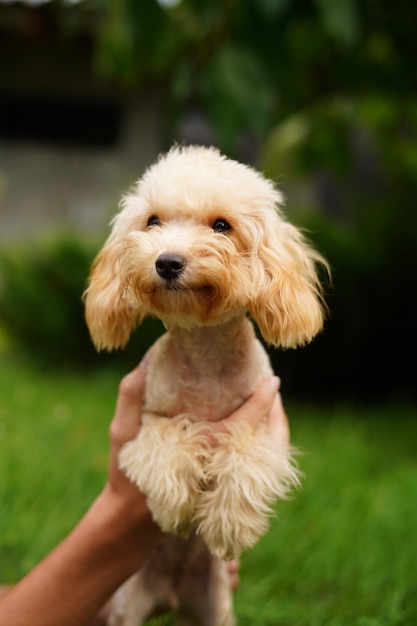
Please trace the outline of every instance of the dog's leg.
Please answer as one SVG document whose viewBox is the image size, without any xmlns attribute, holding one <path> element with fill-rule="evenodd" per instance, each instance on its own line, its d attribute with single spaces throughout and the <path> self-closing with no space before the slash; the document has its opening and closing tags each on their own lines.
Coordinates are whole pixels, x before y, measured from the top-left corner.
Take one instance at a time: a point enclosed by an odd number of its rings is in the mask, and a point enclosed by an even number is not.
<svg viewBox="0 0 417 626">
<path fill-rule="evenodd" d="M 112 600 L 108 626 L 138 626 L 148 618 L 167 611 L 175 611 L 179 626 L 234 626 L 232 590 L 230 576 L 226 563 L 211 555 L 201 538 L 195 535 L 186 540 L 172 536 L 167 536 L 164 542 L 160 545 L 142 568 L 119 588 Z"/>
<path fill-rule="evenodd" d="M 221 445 L 215 448 L 207 473 L 211 481 L 207 490 L 200 495 L 195 518 L 198 525 L 197 532 L 201 535 L 211 551 L 222 559 L 236 558 L 244 550 L 252 547 L 268 528 L 268 519 L 273 511 L 272 506 L 276 500 L 285 498 L 291 488 L 299 483 L 299 473 L 292 459 L 290 449 L 287 445 L 278 450 L 275 443 L 268 438 L 262 426 L 262 430 L 254 435 L 248 430 L 235 429 L 231 437 L 224 438 Z"/>
<path fill-rule="evenodd" d="M 198 435 L 198 425 L 193 424 L 184 415 L 173 418 L 157 417 L 145 414 L 142 419 L 142 427 L 138 437 L 124 446 L 120 456 L 120 465 L 130 479 L 147 497 L 148 504 L 155 520 L 164 532 L 175 533 L 187 532 L 189 522 L 193 514 L 196 498 L 204 479 L 203 460 L 205 448 Z"/>
<path fill-rule="evenodd" d="M 234 626 L 235 622 L 233 607 L 233 597 L 230 576 L 227 564 L 209 552 L 201 537 L 193 535 L 189 540 L 184 555 L 186 559 L 182 573 L 179 578 L 178 593 L 179 600 L 178 621 L 178 626 Z"/>
<path fill-rule="evenodd" d="M 140 626 L 147 617 L 152 614 L 156 604 L 156 600 L 152 593 L 148 590 L 143 580 L 144 572 L 141 570 L 128 579 L 118 590 L 113 597 L 108 622 L 108 626 Z"/>
<path fill-rule="evenodd" d="M 206 626 L 235 626 L 235 617 L 233 607 L 233 598 L 228 568 L 226 563 L 214 556 L 213 560 L 210 579 L 209 596 L 212 609 L 211 616 L 207 614 L 207 620 L 202 622 Z"/>
</svg>

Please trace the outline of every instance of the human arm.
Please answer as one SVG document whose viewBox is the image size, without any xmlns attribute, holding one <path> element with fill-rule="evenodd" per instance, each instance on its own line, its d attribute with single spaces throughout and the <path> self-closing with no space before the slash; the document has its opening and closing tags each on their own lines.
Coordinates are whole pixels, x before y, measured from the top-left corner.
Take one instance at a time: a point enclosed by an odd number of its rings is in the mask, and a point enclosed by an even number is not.
<svg viewBox="0 0 417 626">
<path fill-rule="evenodd" d="M 108 480 L 103 490 L 81 521 L 62 543 L 19 583 L 0 599 L 0 622 L 9 626 L 72 626 L 84 624 L 93 616 L 120 584 L 142 565 L 162 537 L 162 533 L 152 521 L 145 498 L 118 469 L 117 456 L 123 444 L 137 434 L 144 384 L 144 369 L 140 366 L 122 380 L 113 421 L 110 430 L 110 463 Z"/>
<path fill-rule="evenodd" d="M 144 366 L 139 366 L 122 380 L 113 421 L 110 430 L 110 459 L 108 480 L 102 492 L 81 521 L 63 542 L 18 584 L 0 598 L 0 623 L 9 626 L 78 626 L 88 623 L 119 586 L 137 569 L 143 564 L 163 536 L 152 521 L 144 497 L 119 469 L 118 464 L 119 451 L 126 442 L 136 437 L 140 424 L 140 415 L 144 385 Z M 262 383 L 248 401 L 226 420 L 250 422 L 254 428 L 269 414 L 269 423 L 285 430 L 285 419 L 276 405 L 276 383 L 272 378 Z M 221 422 L 213 424 L 214 431 L 220 432 L 223 427 Z"/>
</svg>

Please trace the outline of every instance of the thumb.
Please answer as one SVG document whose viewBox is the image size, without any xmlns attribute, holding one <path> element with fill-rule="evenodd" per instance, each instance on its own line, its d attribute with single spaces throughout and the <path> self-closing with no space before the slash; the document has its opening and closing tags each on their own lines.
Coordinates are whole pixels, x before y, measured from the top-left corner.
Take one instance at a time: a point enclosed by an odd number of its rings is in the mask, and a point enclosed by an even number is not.
<svg viewBox="0 0 417 626">
<path fill-rule="evenodd" d="M 266 379 L 262 381 L 250 398 L 242 405 L 228 418 L 223 422 L 228 423 L 248 423 L 254 431 L 269 413 L 274 403 L 275 398 L 280 385 L 280 379 L 275 376 Z"/>
<path fill-rule="evenodd" d="M 119 391 L 114 415 L 110 429 L 112 441 L 120 446 L 126 442 L 136 437 L 140 426 L 140 417 L 143 400 L 143 395 L 145 387 L 145 369 L 141 363 L 135 369 L 124 377 L 119 386 Z"/>
</svg>

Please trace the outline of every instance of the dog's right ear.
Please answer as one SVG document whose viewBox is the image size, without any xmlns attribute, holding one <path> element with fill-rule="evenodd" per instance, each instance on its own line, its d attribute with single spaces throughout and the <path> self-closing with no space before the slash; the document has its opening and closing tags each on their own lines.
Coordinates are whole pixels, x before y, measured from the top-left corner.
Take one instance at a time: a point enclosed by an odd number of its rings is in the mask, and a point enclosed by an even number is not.
<svg viewBox="0 0 417 626">
<path fill-rule="evenodd" d="M 93 342 L 98 350 L 105 349 L 110 350 L 124 347 L 137 323 L 137 312 L 129 301 L 128 286 L 122 278 L 120 263 L 122 248 L 122 243 L 108 240 L 93 262 L 89 280 L 89 284 L 83 296 L 86 309 L 86 320 Z"/>
</svg>

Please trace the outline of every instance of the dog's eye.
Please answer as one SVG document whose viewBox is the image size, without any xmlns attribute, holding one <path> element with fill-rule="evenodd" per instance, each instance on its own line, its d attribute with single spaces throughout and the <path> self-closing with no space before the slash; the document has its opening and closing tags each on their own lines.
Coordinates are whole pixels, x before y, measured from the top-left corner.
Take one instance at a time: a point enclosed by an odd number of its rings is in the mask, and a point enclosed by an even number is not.
<svg viewBox="0 0 417 626">
<path fill-rule="evenodd" d="M 161 222 L 160 222 L 159 218 L 155 215 L 153 215 L 148 219 L 147 223 L 147 227 L 158 226 L 159 226 Z"/>
<path fill-rule="evenodd" d="M 231 226 L 230 225 L 226 220 L 222 219 L 218 219 L 214 221 L 212 225 L 212 229 L 216 232 L 223 233 L 227 232 L 231 230 Z"/>
</svg>

